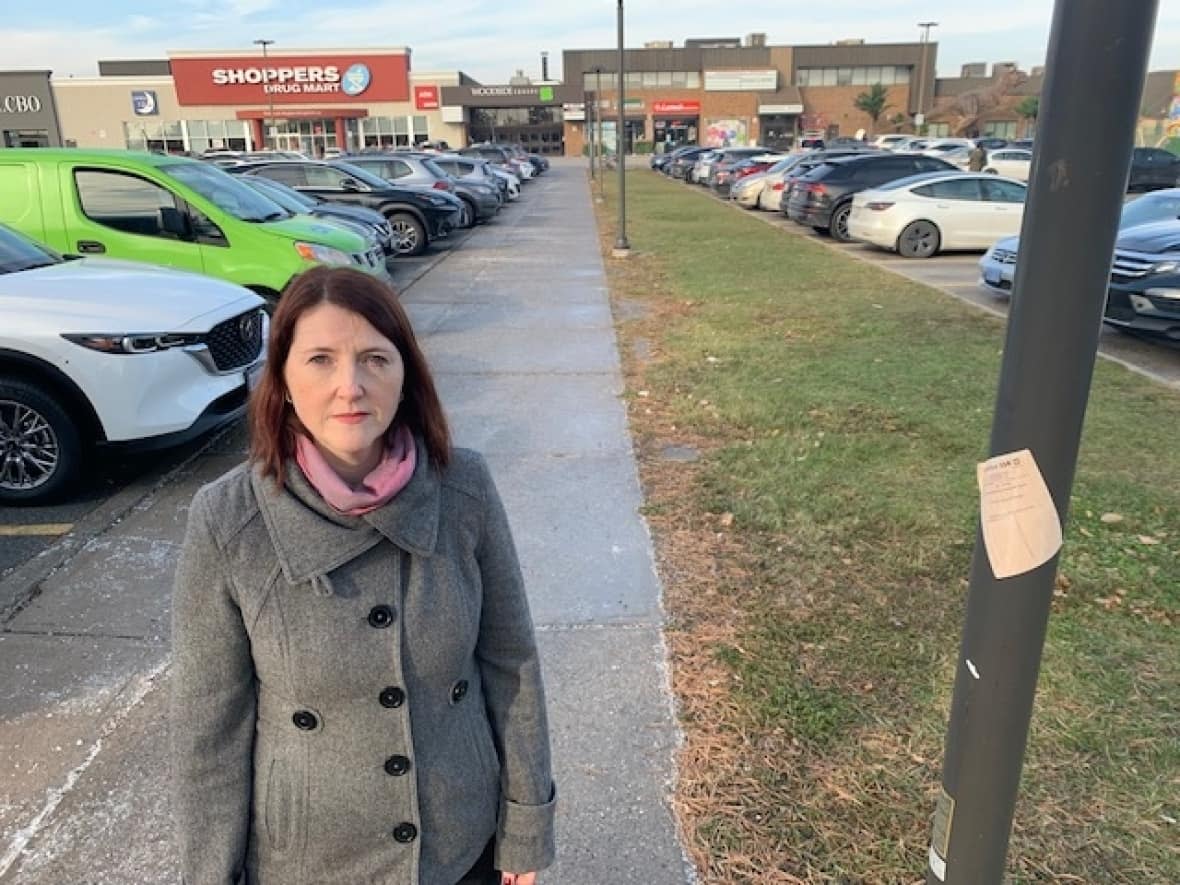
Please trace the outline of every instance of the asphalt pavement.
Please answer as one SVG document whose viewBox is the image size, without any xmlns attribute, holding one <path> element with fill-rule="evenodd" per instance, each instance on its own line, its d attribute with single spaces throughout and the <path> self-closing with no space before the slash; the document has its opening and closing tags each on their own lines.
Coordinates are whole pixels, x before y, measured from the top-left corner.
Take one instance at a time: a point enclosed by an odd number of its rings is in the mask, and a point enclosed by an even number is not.
<svg viewBox="0 0 1180 885">
<path fill-rule="evenodd" d="M 546 674 L 559 796 L 558 864 L 540 878 L 547 885 L 582 885 L 597 882 L 679 885 L 695 878 L 677 837 L 670 805 L 678 737 L 667 675 L 660 591 L 647 528 L 639 514 L 641 492 L 621 395 L 623 384 L 583 162 L 559 160 L 492 223 L 402 266 L 394 276 L 433 367 L 458 443 L 484 451 L 500 487 L 521 554 Z M 179 881 L 170 844 L 166 705 L 171 577 L 193 492 L 244 458 L 245 438 L 240 424 L 182 459 L 149 487 L 128 492 L 104 522 L 91 513 L 89 533 L 68 532 L 0 580 L 0 603 L 7 599 L 9 615 L 0 634 L 0 777 L 0 882 L 69 885 L 160 885 Z"/>
</svg>

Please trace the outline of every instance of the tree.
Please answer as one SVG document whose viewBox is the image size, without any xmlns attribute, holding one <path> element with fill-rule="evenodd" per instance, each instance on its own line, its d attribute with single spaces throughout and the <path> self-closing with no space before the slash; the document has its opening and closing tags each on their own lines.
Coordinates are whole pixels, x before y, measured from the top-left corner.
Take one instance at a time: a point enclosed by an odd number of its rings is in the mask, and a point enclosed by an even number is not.
<svg viewBox="0 0 1180 885">
<path fill-rule="evenodd" d="M 854 101 L 854 106 L 866 114 L 870 118 L 874 131 L 880 117 L 890 105 L 887 103 L 888 91 L 884 85 L 878 82 L 872 85 L 869 91 L 860 93 Z"/>
<path fill-rule="evenodd" d="M 1036 96 L 1026 96 L 1015 106 L 1014 110 L 1018 115 L 1026 120 L 1026 133 L 1034 131 L 1037 118 L 1039 114 L 1039 98 Z"/>
</svg>

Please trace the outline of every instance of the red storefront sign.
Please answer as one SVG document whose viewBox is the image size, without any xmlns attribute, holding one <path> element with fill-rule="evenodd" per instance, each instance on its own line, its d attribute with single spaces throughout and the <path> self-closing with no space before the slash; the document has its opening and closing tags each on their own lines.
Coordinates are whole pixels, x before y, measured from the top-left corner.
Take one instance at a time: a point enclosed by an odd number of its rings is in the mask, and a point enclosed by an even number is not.
<svg viewBox="0 0 1180 885">
<path fill-rule="evenodd" d="M 673 114 L 677 115 L 688 114 L 699 114 L 701 106 L 699 101 L 685 100 L 683 101 L 656 101 L 652 103 L 652 112 L 655 114 Z"/>
<path fill-rule="evenodd" d="M 320 56 L 269 56 L 264 62 L 262 58 L 233 57 L 172 58 L 170 62 L 179 105 L 296 104 L 329 100 L 333 102 L 364 103 L 387 101 L 407 101 L 409 97 L 409 57 L 405 55 L 358 55 Z"/>
<path fill-rule="evenodd" d="M 436 109 L 440 108 L 440 103 L 439 90 L 437 86 L 414 86 L 415 108 L 422 110 Z"/>
</svg>

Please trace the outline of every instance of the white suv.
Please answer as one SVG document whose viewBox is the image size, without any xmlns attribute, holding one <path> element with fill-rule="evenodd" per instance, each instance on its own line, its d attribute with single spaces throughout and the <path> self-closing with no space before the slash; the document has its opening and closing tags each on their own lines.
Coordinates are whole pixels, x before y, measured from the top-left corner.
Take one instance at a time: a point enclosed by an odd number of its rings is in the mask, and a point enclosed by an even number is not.
<svg viewBox="0 0 1180 885">
<path fill-rule="evenodd" d="M 78 479 L 89 450 L 95 444 L 129 449 L 158 448 L 186 441 L 239 416 L 244 410 L 249 389 L 264 363 L 268 323 L 261 298 L 244 288 L 204 276 L 135 263 L 88 258 L 67 259 L 0 224 L 0 504 L 41 504 L 63 496 Z"/>
</svg>

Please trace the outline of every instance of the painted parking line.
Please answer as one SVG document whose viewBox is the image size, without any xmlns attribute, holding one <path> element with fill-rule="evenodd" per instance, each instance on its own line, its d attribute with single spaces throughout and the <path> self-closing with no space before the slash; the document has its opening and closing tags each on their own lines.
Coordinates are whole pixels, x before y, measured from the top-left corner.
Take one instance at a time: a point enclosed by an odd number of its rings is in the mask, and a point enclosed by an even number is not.
<svg viewBox="0 0 1180 885">
<path fill-rule="evenodd" d="M 4 525 L 0 525 L 0 536 L 20 537 L 61 536 L 74 529 L 74 523 L 48 523 L 46 524 Z"/>
</svg>

